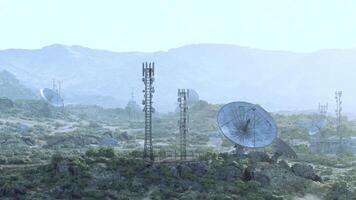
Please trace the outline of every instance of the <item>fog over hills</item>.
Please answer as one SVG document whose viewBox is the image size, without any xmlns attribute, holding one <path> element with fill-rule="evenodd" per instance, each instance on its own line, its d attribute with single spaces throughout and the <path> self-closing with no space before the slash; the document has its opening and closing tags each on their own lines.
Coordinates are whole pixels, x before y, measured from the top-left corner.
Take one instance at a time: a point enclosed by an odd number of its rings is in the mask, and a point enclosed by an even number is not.
<svg viewBox="0 0 356 200">
<path fill-rule="evenodd" d="M 130 52 L 113 52 L 102 50 L 97 50 L 76 46 L 66 46 L 57 44 L 34 50 L 12 49 L 0 51 L 0 70 L 7 70 L 15 75 L 24 84 L 28 87 L 37 90 L 42 87 L 51 87 L 53 77 L 63 81 L 63 92 L 67 103 L 74 103 L 97 104 L 105 106 L 124 106 L 129 99 L 132 88 L 134 88 L 136 99 L 139 103 L 142 98 L 141 63 L 147 61 L 154 61 L 156 65 L 156 75 L 154 101 L 154 106 L 160 111 L 173 111 L 177 96 L 177 88 L 192 88 L 199 92 L 201 98 L 213 103 L 226 103 L 230 101 L 243 100 L 260 104 L 270 110 L 299 110 L 316 109 L 318 102 L 330 104 L 329 112 L 333 112 L 334 98 L 334 90 L 344 90 L 343 100 L 345 111 L 350 113 L 356 111 L 356 93 L 355 75 L 356 57 L 356 50 L 352 49 L 346 50 L 323 50 L 312 53 L 295 53 L 284 51 L 271 51 L 255 49 L 231 45 L 215 44 L 202 44 L 190 45 L 164 51 L 150 53 Z"/>
</svg>

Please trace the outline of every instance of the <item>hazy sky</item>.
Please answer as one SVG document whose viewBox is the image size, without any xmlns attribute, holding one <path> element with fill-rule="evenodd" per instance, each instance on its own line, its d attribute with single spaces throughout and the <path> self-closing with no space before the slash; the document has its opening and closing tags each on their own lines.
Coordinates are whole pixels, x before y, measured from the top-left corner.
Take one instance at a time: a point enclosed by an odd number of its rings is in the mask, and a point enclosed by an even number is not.
<svg viewBox="0 0 356 200">
<path fill-rule="evenodd" d="M 150 51 L 165 50 L 188 44 L 199 43 L 225 43 L 264 49 L 287 50 L 302 52 L 308 52 L 326 48 L 356 48 L 356 1 L 348 0 L 235 0 L 228 1 L 217 0 L 121 0 L 0 0 L 0 49 L 15 48 L 38 48 L 55 43 L 70 45 L 80 45 L 88 47 L 120 51 Z"/>
</svg>

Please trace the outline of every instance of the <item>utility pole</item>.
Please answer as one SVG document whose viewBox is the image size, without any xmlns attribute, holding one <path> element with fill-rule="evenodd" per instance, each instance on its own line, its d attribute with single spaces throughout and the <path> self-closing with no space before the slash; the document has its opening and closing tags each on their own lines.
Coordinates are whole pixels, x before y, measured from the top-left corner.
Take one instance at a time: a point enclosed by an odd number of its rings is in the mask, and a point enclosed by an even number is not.
<svg viewBox="0 0 356 200">
<path fill-rule="evenodd" d="M 144 95 L 144 99 L 142 103 L 144 105 L 143 112 L 144 110 L 145 122 L 145 127 L 144 148 L 144 152 L 143 157 L 145 160 L 149 160 L 153 163 L 154 159 L 152 140 L 152 114 L 154 110 L 153 111 L 152 103 L 153 103 L 152 99 L 154 91 L 154 87 L 152 86 L 154 81 L 154 63 L 150 63 L 144 62 L 146 63 L 142 63 L 142 82 L 143 80 L 145 86 L 143 91 Z"/>
<path fill-rule="evenodd" d="M 178 99 L 180 114 L 179 122 L 180 142 L 180 159 L 185 161 L 187 153 L 186 150 L 187 143 L 186 138 L 188 131 L 188 120 L 189 122 L 188 109 L 187 100 L 189 96 L 189 90 L 187 89 L 178 89 Z"/>
</svg>

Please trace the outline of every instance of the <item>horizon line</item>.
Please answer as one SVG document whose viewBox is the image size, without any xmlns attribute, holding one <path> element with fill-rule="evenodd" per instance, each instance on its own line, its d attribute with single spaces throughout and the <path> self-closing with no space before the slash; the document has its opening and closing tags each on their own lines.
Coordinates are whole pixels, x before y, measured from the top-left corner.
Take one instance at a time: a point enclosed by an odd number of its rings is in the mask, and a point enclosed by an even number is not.
<svg viewBox="0 0 356 200">
<path fill-rule="evenodd" d="M 145 51 L 134 50 L 130 51 L 119 51 L 107 49 L 99 48 L 94 48 L 82 45 L 77 44 L 73 44 L 67 45 L 69 44 L 54 43 L 37 48 L 10 48 L 0 49 L 0 51 L 25 50 L 41 50 L 49 47 L 58 46 L 67 47 L 71 48 L 76 47 L 93 50 L 101 51 L 105 51 L 115 53 L 144 53 L 151 54 L 149 53 L 167 52 L 173 50 L 191 46 L 201 46 L 205 45 L 228 46 L 237 48 L 241 48 L 255 50 L 262 51 L 277 52 L 281 52 L 297 54 L 309 54 L 316 53 L 321 51 L 346 50 L 356 50 L 356 46 L 355 48 L 327 48 L 306 52 L 300 52 L 291 50 L 277 49 L 266 49 L 253 47 L 234 44 L 222 43 L 205 42 L 203 43 L 194 43 L 182 45 L 177 47 L 173 47 L 165 50 Z"/>
</svg>

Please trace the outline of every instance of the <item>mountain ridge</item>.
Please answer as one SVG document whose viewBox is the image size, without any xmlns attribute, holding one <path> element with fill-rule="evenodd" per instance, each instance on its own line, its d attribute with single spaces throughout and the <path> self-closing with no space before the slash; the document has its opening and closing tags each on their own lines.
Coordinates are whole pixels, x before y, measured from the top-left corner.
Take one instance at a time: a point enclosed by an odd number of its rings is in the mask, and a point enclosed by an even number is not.
<svg viewBox="0 0 356 200">
<path fill-rule="evenodd" d="M 213 103 L 226 103 L 230 101 L 243 100 L 258 103 L 272 110 L 316 109 L 318 102 L 326 101 L 332 103 L 334 90 L 344 90 L 350 94 L 355 88 L 346 82 L 353 79 L 352 66 L 356 64 L 356 49 L 336 49 L 322 50 L 311 53 L 297 53 L 286 51 L 271 51 L 226 44 L 203 43 L 188 45 L 163 51 L 151 52 L 118 52 L 92 49 L 76 45 L 71 46 L 56 44 L 33 50 L 14 49 L 10 50 L 0 50 L 0 69 L 5 69 L 13 73 L 24 83 L 35 90 L 50 85 L 53 78 L 64 80 L 63 91 L 68 103 L 82 103 L 74 98 L 81 99 L 105 96 L 112 97 L 111 102 L 104 105 L 109 107 L 116 106 L 124 107 L 129 99 L 132 88 L 140 92 L 142 87 L 141 76 L 141 62 L 156 61 L 156 80 L 154 84 L 157 92 L 154 96 L 155 106 L 162 111 L 174 110 L 177 88 L 192 88 L 198 91 L 202 98 Z M 356 101 L 356 96 L 352 94 L 346 98 L 347 102 Z M 349 103 L 344 103 L 350 109 L 356 109 Z"/>
<path fill-rule="evenodd" d="M 57 43 L 53 43 L 39 48 L 28 49 L 24 48 L 12 48 L 0 49 L 0 51 L 23 50 L 30 51 L 39 50 L 50 47 L 55 46 L 55 47 L 70 48 L 77 48 L 88 49 L 98 51 L 103 51 L 113 53 L 138 53 L 149 54 L 153 53 L 166 52 L 177 49 L 189 47 L 200 46 L 224 46 L 228 47 L 241 48 L 253 50 L 271 52 L 280 52 L 296 54 L 312 54 L 320 52 L 329 51 L 356 51 L 356 48 L 330 48 L 320 49 L 312 51 L 306 52 L 299 52 L 290 50 L 276 49 L 265 49 L 246 46 L 232 44 L 224 43 L 194 43 L 190 44 L 182 45 L 178 47 L 174 47 L 166 50 L 146 51 L 122 51 L 110 50 L 99 48 L 95 48 L 87 47 L 82 45 L 76 44 L 69 45 Z"/>
<path fill-rule="evenodd" d="M 0 96 L 1 98 L 5 97 L 13 100 L 22 99 L 34 99 L 38 98 L 31 90 L 22 85 L 18 79 L 12 74 L 6 70 L 2 70 L 1 72 L 0 70 Z"/>
</svg>

